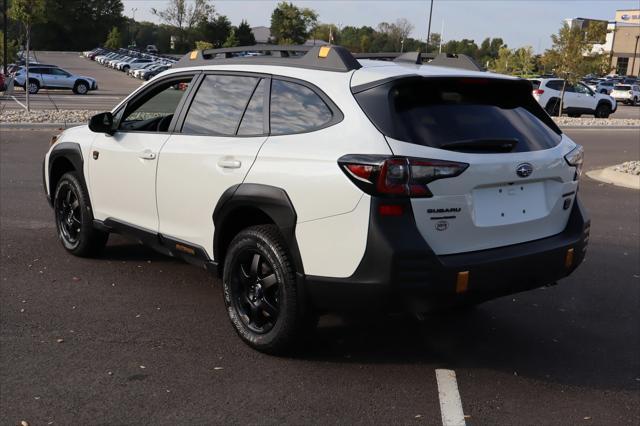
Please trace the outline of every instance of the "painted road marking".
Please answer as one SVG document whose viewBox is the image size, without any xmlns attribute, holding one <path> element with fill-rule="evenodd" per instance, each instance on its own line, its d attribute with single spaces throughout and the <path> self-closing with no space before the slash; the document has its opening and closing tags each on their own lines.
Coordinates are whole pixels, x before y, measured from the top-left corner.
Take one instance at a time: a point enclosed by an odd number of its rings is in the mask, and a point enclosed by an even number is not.
<svg viewBox="0 0 640 426">
<path fill-rule="evenodd" d="M 443 426 L 464 426 L 466 425 L 456 378 L 455 371 L 444 369 L 435 369 L 436 375 Z"/>
</svg>

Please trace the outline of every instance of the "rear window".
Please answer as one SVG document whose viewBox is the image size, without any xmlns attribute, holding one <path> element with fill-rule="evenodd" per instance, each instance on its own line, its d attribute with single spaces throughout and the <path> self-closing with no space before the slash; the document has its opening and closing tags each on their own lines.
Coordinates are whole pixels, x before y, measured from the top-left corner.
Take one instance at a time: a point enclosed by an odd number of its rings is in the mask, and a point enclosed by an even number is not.
<svg viewBox="0 0 640 426">
<path fill-rule="evenodd" d="M 616 85 L 615 87 L 614 85 L 614 90 L 624 91 L 628 91 L 631 90 L 631 86 L 625 85 Z"/>
<path fill-rule="evenodd" d="M 355 93 L 356 99 L 374 125 L 385 135 L 398 140 L 431 147 L 466 152 L 523 152 L 547 149 L 556 146 L 561 138 L 561 131 L 539 105 L 531 95 L 532 85 L 526 80 L 406 77 L 367 89 Z"/>
</svg>

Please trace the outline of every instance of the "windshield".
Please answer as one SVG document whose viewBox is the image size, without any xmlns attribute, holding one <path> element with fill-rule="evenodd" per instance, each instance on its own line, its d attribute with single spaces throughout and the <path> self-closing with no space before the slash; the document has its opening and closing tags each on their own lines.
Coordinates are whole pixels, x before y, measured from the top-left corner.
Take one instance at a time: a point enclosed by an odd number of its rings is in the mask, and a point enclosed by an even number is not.
<svg viewBox="0 0 640 426">
<path fill-rule="evenodd" d="M 546 149 L 556 146 L 561 138 L 559 129 L 531 95 L 532 86 L 529 81 L 482 78 L 438 78 L 406 77 L 364 90 L 355 94 L 356 99 L 370 119 L 383 134 L 398 140 L 431 147 L 469 152 L 475 152 L 474 144 L 485 153 L 493 149 L 510 152 L 522 152 Z"/>
</svg>

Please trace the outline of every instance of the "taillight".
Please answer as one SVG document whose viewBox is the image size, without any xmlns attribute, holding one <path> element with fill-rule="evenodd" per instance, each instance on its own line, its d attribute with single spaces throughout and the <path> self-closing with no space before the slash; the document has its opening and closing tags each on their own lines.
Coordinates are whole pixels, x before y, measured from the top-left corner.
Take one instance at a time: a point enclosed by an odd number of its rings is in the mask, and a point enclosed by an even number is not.
<svg viewBox="0 0 640 426">
<path fill-rule="evenodd" d="M 534 91 L 533 89 L 533 94 L 536 95 L 542 95 L 544 92 L 544 90 L 540 89 L 535 89 Z"/>
<path fill-rule="evenodd" d="M 353 182 L 357 186 L 365 192 L 372 195 L 391 197 L 433 197 L 427 184 L 435 180 L 458 176 L 467 168 L 469 164 L 449 161 L 403 157 L 391 157 L 379 155 L 345 155 L 338 160 L 340 167 Z"/>
<path fill-rule="evenodd" d="M 581 145 L 577 145 L 574 149 L 564 156 L 566 163 L 576 168 L 576 171 L 574 175 L 574 181 L 579 179 L 581 175 L 582 171 L 583 164 L 584 158 L 584 150 Z"/>
</svg>

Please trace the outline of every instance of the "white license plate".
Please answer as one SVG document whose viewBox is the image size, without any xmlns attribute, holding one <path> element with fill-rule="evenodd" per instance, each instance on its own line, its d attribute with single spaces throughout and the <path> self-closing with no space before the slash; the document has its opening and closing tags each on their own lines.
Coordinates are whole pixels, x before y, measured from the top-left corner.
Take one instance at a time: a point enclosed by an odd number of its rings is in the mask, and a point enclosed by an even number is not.
<svg viewBox="0 0 640 426">
<path fill-rule="evenodd" d="M 474 211 L 474 219 L 476 226 L 492 226 L 518 223 L 538 219 L 547 215 L 548 211 L 545 192 L 545 186 L 543 182 L 526 183 L 496 186 L 475 189 L 473 193 Z"/>
</svg>

